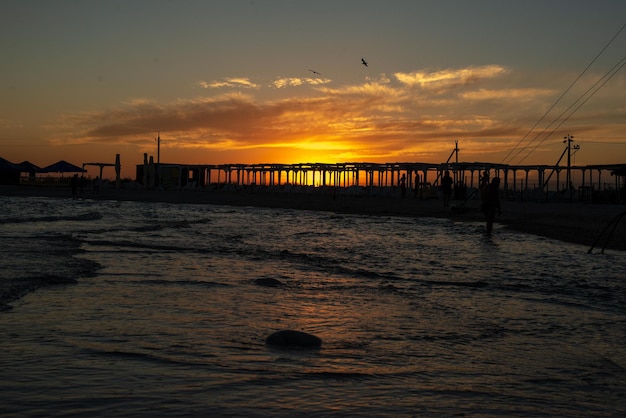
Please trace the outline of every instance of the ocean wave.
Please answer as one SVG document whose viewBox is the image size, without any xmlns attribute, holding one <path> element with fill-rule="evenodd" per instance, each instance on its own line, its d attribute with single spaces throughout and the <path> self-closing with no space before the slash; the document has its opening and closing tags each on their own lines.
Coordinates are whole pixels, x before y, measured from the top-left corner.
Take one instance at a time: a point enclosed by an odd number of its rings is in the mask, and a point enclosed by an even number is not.
<svg viewBox="0 0 626 418">
<path fill-rule="evenodd" d="M 206 281 L 194 280 L 170 280 L 152 279 L 143 280 L 133 281 L 133 284 L 136 284 L 152 286 L 169 286 L 192 287 L 205 287 L 209 288 L 218 287 L 231 287 L 231 285 L 223 283 Z"/>
<path fill-rule="evenodd" d="M 0 224 L 9 224 L 47 222 L 76 221 L 89 221 L 98 220 L 103 217 L 101 213 L 97 212 L 88 212 L 83 214 L 71 215 L 54 215 L 38 216 L 14 217 L 0 218 Z"/>
<path fill-rule="evenodd" d="M 121 350 L 112 348 L 112 349 L 89 347 L 82 347 L 81 351 L 90 355 L 124 359 L 152 363 L 179 365 L 200 365 L 200 363 L 196 363 L 190 362 L 187 357 L 185 360 L 177 359 L 169 356 L 150 353 L 143 351 L 139 351 Z"/>
<path fill-rule="evenodd" d="M 303 376 L 310 378 L 316 378 L 326 380 L 364 380 L 378 378 L 379 374 L 368 373 L 350 372 L 328 371 L 322 372 L 316 372 L 304 373 Z"/>
<path fill-rule="evenodd" d="M 440 280 L 442 281 L 432 280 L 418 280 L 422 283 L 435 286 L 452 286 L 474 288 L 484 288 L 490 285 L 486 282 L 481 280 L 477 281 L 446 281 Z"/>
<path fill-rule="evenodd" d="M 76 279 L 68 277 L 49 274 L 42 274 L 44 275 L 23 278 L 12 280 L 0 280 L 0 311 L 7 310 L 11 308 L 8 303 L 21 298 L 27 294 L 44 287 L 60 285 L 69 285 L 78 283 Z"/>
<path fill-rule="evenodd" d="M 90 239 L 85 239 L 84 243 L 94 247 L 105 247 L 126 248 L 131 250 L 144 251 L 146 250 L 162 252 L 182 252 L 180 253 L 194 252 L 198 251 L 197 249 L 185 247 L 178 245 L 159 244 L 155 242 L 142 242 L 135 240 L 130 240 Z"/>
<path fill-rule="evenodd" d="M 150 230 L 173 229 L 187 229 L 197 225 L 203 225 L 212 222 L 210 218 L 202 218 L 200 219 L 191 219 L 159 221 L 149 224 L 137 227 L 132 228 L 132 230 L 139 231 Z"/>
<path fill-rule="evenodd" d="M 0 303 L 5 304 L 18 299 L 31 292 L 43 287 L 66 284 L 73 284 L 79 279 L 85 277 L 93 277 L 101 265 L 92 260 L 75 256 L 85 251 L 81 247 L 82 241 L 71 234 L 55 233 L 33 233 L 28 235 L 6 235 L 0 236 Z"/>
</svg>

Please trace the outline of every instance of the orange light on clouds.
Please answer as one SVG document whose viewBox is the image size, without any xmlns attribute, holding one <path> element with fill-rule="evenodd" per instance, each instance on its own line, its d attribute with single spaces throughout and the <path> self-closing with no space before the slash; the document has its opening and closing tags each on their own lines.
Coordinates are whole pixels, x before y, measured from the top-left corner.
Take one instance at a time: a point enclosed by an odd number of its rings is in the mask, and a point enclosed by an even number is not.
<svg viewBox="0 0 626 418">
<path fill-rule="evenodd" d="M 104 2 L 65 2 L 51 6 L 9 1 L 0 17 L 0 46 L 4 54 L 0 72 L 0 157 L 16 162 L 28 160 L 42 167 L 62 159 L 80 165 L 85 162 L 113 162 L 117 153 L 121 155 L 123 177 L 133 178 L 145 152 L 157 158 L 156 132 L 161 132 L 161 161 L 185 164 L 340 162 L 444 162 L 459 140 L 460 160 L 553 165 L 562 151 L 562 136 L 572 134 L 581 148 L 576 157 L 576 164 L 609 164 L 626 162 L 626 107 L 626 75 L 620 65 L 626 45 L 626 32 L 622 26 L 626 5 L 619 1 L 593 8 L 580 2 L 563 7 L 517 3 L 476 15 L 474 3 L 457 1 L 452 15 L 446 2 L 399 1 L 387 8 L 376 2 L 292 1 L 287 8 L 282 2 L 150 2 L 138 0 L 117 7 Z M 516 157 L 503 161 L 517 147 Z M 582 76 L 580 72 L 597 56 Z M 528 20 L 536 23 L 528 30 Z"/>
</svg>

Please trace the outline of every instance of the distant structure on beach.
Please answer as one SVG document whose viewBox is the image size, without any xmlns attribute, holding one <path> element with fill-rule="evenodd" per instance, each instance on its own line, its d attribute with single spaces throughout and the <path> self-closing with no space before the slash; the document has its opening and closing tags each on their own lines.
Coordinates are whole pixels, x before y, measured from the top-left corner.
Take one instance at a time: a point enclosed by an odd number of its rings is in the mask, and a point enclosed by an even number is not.
<svg viewBox="0 0 626 418">
<path fill-rule="evenodd" d="M 151 167 L 146 158 L 143 164 L 137 166 L 136 181 L 145 187 L 178 188 L 225 188 L 242 189 L 248 187 L 266 187 L 281 188 L 290 187 L 356 189 L 368 190 L 390 188 L 399 188 L 402 176 L 406 177 L 408 189 L 421 189 L 420 197 L 434 197 L 438 191 L 443 173 L 448 170 L 453 174 L 455 199 L 462 198 L 478 188 L 481 173 L 488 171 L 502 179 L 503 194 L 508 198 L 524 198 L 538 200 L 551 196 L 574 199 L 592 200 L 598 191 L 615 193 L 618 200 L 625 196 L 623 189 L 625 182 L 623 173 L 626 169 L 626 164 L 579 166 L 570 167 L 573 179 L 578 179 L 577 187 L 572 180 L 569 188 L 562 181 L 564 167 L 543 165 L 514 166 L 503 164 L 472 162 L 434 163 L 360 163 L 356 162 L 336 163 L 263 164 L 192 164 L 160 163 Z M 419 174 L 420 184 L 414 184 L 415 174 Z M 151 178 L 155 184 L 151 185 L 145 180 Z"/>
<path fill-rule="evenodd" d="M 0 184 L 19 184 L 32 181 L 34 182 L 38 174 L 49 174 L 56 173 L 62 175 L 68 173 L 80 173 L 85 171 L 85 170 L 64 160 L 59 161 L 43 168 L 41 168 L 34 164 L 28 161 L 24 161 L 18 164 L 10 162 L 0 157 Z"/>
<path fill-rule="evenodd" d="M 87 174 L 86 166 L 94 166 L 99 167 L 99 174 L 98 179 L 103 179 L 103 169 L 106 167 L 111 167 L 115 169 L 116 180 L 115 181 L 116 187 L 120 187 L 120 174 L 121 170 L 120 155 L 117 154 L 114 163 L 90 162 L 83 163 L 81 167 L 63 160 L 42 168 L 28 161 L 16 164 L 0 157 L 0 184 L 11 185 L 27 184 L 45 186 L 68 186 L 73 174 L 78 173 L 83 177 Z"/>
<path fill-rule="evenodd" d="M 453 177 L 454 199 L 463 200 L 474 197 L 479 185 L 481 174 L 485 171 L 502 179 L 501 188 L 504 198 L 520 200 L 544 200 L 548 199 L 621 202 L 626 198 L 626 164 L 573 166 L 545 165 L 513 165 L 482 162 L 447 162 L 438 164 L 415 162 L 379 163 L 357 162 L 333 163 L 261 164 L 194 164 L 154 162 L 154 157 L 144 154 L 144 163 L 136 166 L 136 183 L 147 189 L 171 189 L 240 190 L 254 188 L 271 188 L 275 190 L 295 190 L 310 191 L 318 189 L 333 188 L 333 193 L 378 195 L 400 193 L 401 178 L 405 177 L 405 187 L 414 191 L 414 197 L 427 198 L 438 196 L 444 171 L 450 171 Z M 63 173 L 86 173 L 85 166 L 96 166 L 100 168 L 100 180 L 105 167 L 114 167 L 116 176 L 115 186 L 120 187 L 120 159 L 118 154 L 114 163 L 84 162 L 82 168 L 62 160 L 48 167 L 40 168 L 28 161 L 17 164 L 0 158 L 0 184 L 44 183 L 41 174 L 52 173 L 62 174 L 54 180 L 60 185 L 68 183 L 70 177 L 63 177 Z"/>
</svg>

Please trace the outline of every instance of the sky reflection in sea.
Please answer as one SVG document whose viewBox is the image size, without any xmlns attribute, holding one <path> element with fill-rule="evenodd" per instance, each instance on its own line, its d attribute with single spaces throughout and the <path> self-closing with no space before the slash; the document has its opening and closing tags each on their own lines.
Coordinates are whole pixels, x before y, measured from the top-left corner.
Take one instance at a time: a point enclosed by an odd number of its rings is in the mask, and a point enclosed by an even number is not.
<svg viewBox="0 0 626 418">
<path fill-rule="evenodd" d="M 286 416 L 477 415 L 612 416 L 626 411 L 625 359 L 626 297 L 623 282 L 626 260 L 622 252 L 588 255 L 583 247 L 497 229 L 492 237 L 485 237 L 480 224 L 455 223 L 447 220 L 341 215 L 319 212 L 208 206 L 28 199 L 13 199 L 4 213 L 0 240 L 30 252 L 2 250 L 3 281 L 20 265 L 30 276 L 57 269 L 81 273 L 77 284 L 47 287 L 26 296 L 0 315 L 3 355 L 0 364 L 5 377 L 0 389 L 11 402 L 2 407 L 3 414 L 48 415 L 185 415 Z M 320 350 L 284 350 L 265 346 L 264 339 L 278 329 L 297 329 L 317 335 L 324 341 Z M 50 236 L 80 245 L 59 255 L 50 254 Z M 100 264 L 93 277 L 82 274 L 74 259 Z M 259 286 L 254 281 L 260 278 L 280 279 L 282 286 Z"/>
</svg>

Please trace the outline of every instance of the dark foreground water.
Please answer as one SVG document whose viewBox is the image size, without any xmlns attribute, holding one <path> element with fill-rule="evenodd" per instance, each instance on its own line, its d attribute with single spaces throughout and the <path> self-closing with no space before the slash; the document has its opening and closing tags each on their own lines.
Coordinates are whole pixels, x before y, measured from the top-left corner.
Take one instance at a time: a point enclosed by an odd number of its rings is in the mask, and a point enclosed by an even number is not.
<svg viewBox="0 0 626 418">
<path fill-rule="evenodd" d="M 402 416 L 625 416 L 626 408 L 626 253 L 586 254 L 588 248 L 497 229 L 491 238 L 484 236 L 482 224 L 455 223 L 445 220 L 335 215 L 331 213 L 214 206 L 0 197 L 0 281 L 15 295 L 54 282 L 10 303 L 14 308 L 0 312 L 0 416 Z M 281 328 L 311 332 L 324 340 L 320 350 L 287 350 L 265 346 L 265 337 Z M 268 287 L 254 283 L 258 278 L 278 278 L 284 286 Z"/>
</svg>

